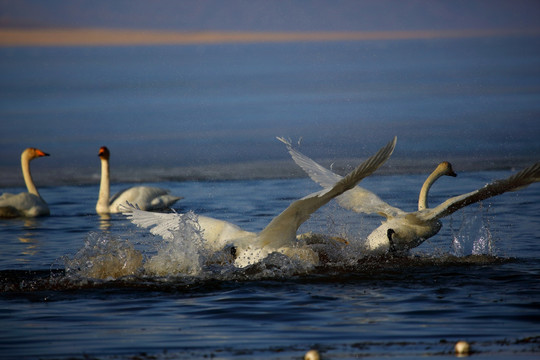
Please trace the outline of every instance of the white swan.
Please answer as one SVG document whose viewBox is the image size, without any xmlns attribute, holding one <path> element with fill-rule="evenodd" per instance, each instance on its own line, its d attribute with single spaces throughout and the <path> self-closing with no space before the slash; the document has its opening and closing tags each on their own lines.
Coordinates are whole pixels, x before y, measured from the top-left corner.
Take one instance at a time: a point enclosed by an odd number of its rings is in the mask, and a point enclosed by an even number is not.
<svg viewBox="0 0 540 360">
<path fill-rule="evenodd" d="M 39 157 L 49 156 L 50 155 L 36 148 L 26 148 L 21 155 L 21 165 L 24 179 L 28 192 L 16 194 L 5 193 L 0 196 L 0 218 L 27 217 L 33 217 L 50 215 L 50 211 L 47 204 L 40 195 L 33 181 L 30 170 L 30 161 Z"/>
<path fill-rule="evenodd" d="M 442 162 L 426 180 L 420 192 L 417 212 L 407 212 L 392 206 L 381 200 L 378 196 L 367 190 L 357 186 L 337 198 L 338 203 L 344 208 L 363 213 L 375 213 L 385 217 L 386 221 L 369 235 L 367 239 L 367 248 L 373 254 L 388 252 L 405 252 L 410 249 L 418 246 L 427 239 L 437 234 L 443 224 L 438 220 L 468 205 L 510 191 L 518 190 L 540 180 L 540 163 L 537 163 L 506 179 L 493 182 L 480 189 L 458 196 L 450 198 L 434 208 L 428 208 L 427 201 L 428 192 L 433 183 L 443 175 L 456 176 L 448 162 Z M 325 187 L 342 177 L 321 166 L 311 159 L 292 148 L 291 143 L 282 138 L 277 138 L 285 143 L 294 161 L 316 182 Z"/>
<path fill-rule="evenodd" d="M 203 216 L 198 216 L 198 223 L 203 232 L 203 236 L 209 249 L 213 251 L 221 251 L 228 245 L 233 245 L 236 255 L 235 266 L 242 267 L 258 262 L 271 252 L 278 251 L 290 256 L 297 256 L 304 260 L 317 264 L 318 256 L 311 249 L 295 247 L 297 230 L 315 211 L 335 197 L 352 188 L 360 181 L 371 174 L 389 158 L 393 151 L 397 138 L 394 139 L 346 176 L 330 186 L 318 192 L 314 193 L 294 202 L 275 218 L 259 233 L 248 232 L 235 225 L 225 221 Z M 125 213 L 132 222 L 140 227 L 149 228 L 151 233 L 159 235 L 165 239 L 173 239 L 174 231 L 179 229 L 179 222 L 182 214 L 158 214 L 146 212 L 131 207 L 125 209 Z"/>
<path fill-rule="evenodd" d="M 119 192 L 109 199 L 110 195 L 110 186 L 109 163 L 110 153 L 107 147 L 101 147 L 98 155 L 101 160 L 101 177 L 99 195 L 95 210 L 99 214 L 120 213 L 118 206 L 127 202 L 137 205 L 140 209 L 147 210 L 162 210 L 168 208 L 182 198 L 175 196 L 169 195 L 169 191 L 161 188 L 144 186 L 137 186 L 126 189 Z"/>
</svg>

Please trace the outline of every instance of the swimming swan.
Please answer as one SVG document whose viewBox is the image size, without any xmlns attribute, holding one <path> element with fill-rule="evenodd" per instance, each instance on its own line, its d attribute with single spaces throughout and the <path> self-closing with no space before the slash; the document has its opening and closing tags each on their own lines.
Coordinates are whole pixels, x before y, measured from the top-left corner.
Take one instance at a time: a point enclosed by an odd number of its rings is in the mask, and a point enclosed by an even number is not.
<svg viewBox="0 0 540 360">
<path fill-rule="evenodd" d="M 38 149 L 34 148 L 26 148 L 21 155 L 21 165 L 24 179 L 28 192 L 24 192 L 17 194 L 4 193 L 0 197 L 0 218 L 27 217 L 33 217 L 50 215 L 50 211 L 47 204 L 40 195 L 33 181 L 30 170 L 30 161 L 36 158 L 47 156 L 50 155 Z"/>
<path fill-rule="evenodd" d="M 95 210 L 99 214 L 120 213 L 118 206 L 127 202 L 137 205 L 140 209 L 147 210 L 161 210 L 166 209 L 182 198 L 170 195 L 168 190 L 155 187 L 141 186 L 137 186 L 126 189 L 119 192 L 109 199 L 110 195 L 110 185 L 109 164 L 110 152 L 106 146 L 100 148 L 98 156 L 101 158 L 101 177 L 99 195 Z"/>
<path fill-rule="evenodd" d="M 302 259 L 317 264 L 318 260 L 317 255 L 309 249 L 295 247 L 297 230 L 315 211 L 335 197 L 354 187 L 357 183 L 377 170 L 390 156 L 394 149 L 397 139 L 395 138 L 346 176 L 330 186 L 322 190 L 295 201 L 276 217 L 259 233 L 248 232 L 235 225 L 225 221 L 203 216 L 198 216 L 198 223 L 201 229 L 208 248 L 213 251 L 220 251 L 229 245 L 233 245 L 236 254 L 235 265 L 239 267 L 244 267 L 257 262 L 265 257 L 271 252 L 278 251 L 290 256 L 298 256 Z M 140 227 L 150 228 L 150 232 L 166 239 L 173 239 L 175 230 L 179 229 L 179 222 L 182 214 L 158 214 L 141 211 L 132 206 L 124 210 L 130 221 Z"/>
<path fill-rule="evenodd" d="M 386 221 L 369 235 L 367 239 L 367 247 L 371 254 L 379 254 L 385 252 L 405 252 L 412 248 L 419 246 L 422 242 L 438 233 L 443 224 L 439 220 L 470 204 L 510 191 L 518 190 L 540 180 L 540 163 L 537 163 L 506 179 L 496 181 L 486 185 L 482 188 L 468 193 L 450 198 L 434 208 L 429 208 L 427 202 L 428 191 L 435 181 L 442 176 L 456 176 L 449 162 L 442 162 L 437 167 L 424 183 L 420 192 L 418 204 L 418 211 L 409 213 L 388 204 L 372 192 L 357 186 L 337 198 L 338 203 L 344 208 L 358 212 L 371 214 L 375 213 L 385 217 Z M 286 144 L 287 148 L 293 159 L 314 181 L 324 187 L 342 178 L 342 177 L 325 168 L 293 148 L 290 142 L 282 138 L 277 138 Z"/>
</svg>

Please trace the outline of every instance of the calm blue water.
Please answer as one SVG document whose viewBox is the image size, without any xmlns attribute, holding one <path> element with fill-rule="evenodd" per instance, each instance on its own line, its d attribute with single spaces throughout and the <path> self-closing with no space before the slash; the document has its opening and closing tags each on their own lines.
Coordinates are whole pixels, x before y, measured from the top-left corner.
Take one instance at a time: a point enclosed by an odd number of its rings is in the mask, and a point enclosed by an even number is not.
<svg viewBox="0 0 540 360">
<path fill-rule="evenodd" d="M 94 213 L 99 177 L 98 148 L 106 144 L 112 151 L 113 193 L 135 182 L 165 187 L 185 198 L 175 205 L 177 212 L 192 211 L 234 222 L 247 230 L 258 231 L 294 200 L 319 189 L 299 171 L 275 136 L 303 137 L 301 152 L 323 162 L 354 166 L 397 134 L 398 144 L 392 159 L 375 175 L 362 183 L 393 205 L 413 211 L 423 179 L 440 160 L 451 161 L 459 176 L 438 181 L 429 199 L 432 204 L 479 187 L 538 160 L 540 149 L 540 44 L 537 38 L 488 39 L 166 47 L 76 48 L 1 48 L 0 58 L 0 193 L 24 191 L 18 161 L 22 149 L 32 145 L 52 154 L 32 163 L 32 171 L 41 193 L 51 207 L 51 217 L 0 221 L 0 356 L 4 358 L 140 358 L 299 359 L 309 348 L 317 348 L 327 359 L 451 357 L 454 341 L 467 339 L 479 358 L 537 358 L 540 348 L 540 246 L 540 185 L 500 196 L 462 210 L 447 218 L 440 233 L 402 259 L 366 259 L 345 251 L 341 262 L 310 269 L 277 256 L 245 271 L 224 266 L 208 267 L 201 276 L 143 276 L 111 280 L 90 279 L 64 269 L 76 259 L 83 266 L 87 249 L 95 247 L 115 253 L 128 243 L 149 258 L 158 250 L 161 242 L 119 215 L 104 220 Z M 330 203 L 299 229 L 337 235 L 360 241 L 381 221 L 376 217 L 357 217 Z"/>
<path fill-rule="evenodd" d="M 508 168 L 509 163 L 523 160 L 522 165 L 532 162 L 540 151 L 538 137 L 540 130 L 540 38 L 445 39 L 398 41 L 195 46 L 63 48 L 1 48 L 0 56 L 0 169 L 6 169 L 1 181 L 4 186 L 15 186 L 21 182 L 11 174 L 17 174 L 20 151 L 29 146 L 39 147 L 52 155 L 46 162 L 35 162 L 48 184 L 79 182 L 88 183 L 88 169 L 98 170 L 96 155 L 99 147 L 105 145 L 110 148 L 116 168 L 131 166 L 187 167 L 267 160 L 288 161 L 288 154 L 274 136 L 304 137 L 303 150 L 314 158 L 331 159 L 365 157 L 397 134 L 399 141 L 393 160 L 415 159 L 414 164 L 425 172 L 444 157 L 463 158 L 475 164 L 470 169 Z M 156 171 L 145 172 L 139 168 L 138 177 L 145 181 L 156 182 Z M 158 180 L 185 179 L 181 170 L 167 177 L 159 173 Z M 115 172 L 120 181 L 131 181 L 134 175 Z M 50 171 L 57 180 L 47 181 Z"/>
</svg>

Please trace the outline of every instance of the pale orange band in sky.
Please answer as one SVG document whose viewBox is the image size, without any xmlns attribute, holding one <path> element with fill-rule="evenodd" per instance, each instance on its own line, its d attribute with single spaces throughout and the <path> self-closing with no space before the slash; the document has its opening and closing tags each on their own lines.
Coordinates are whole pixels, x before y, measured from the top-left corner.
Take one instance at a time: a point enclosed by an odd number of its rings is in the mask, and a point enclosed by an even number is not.
<svg viewBox="0 0 540 360">
<path fill-rule="evenodd" d="M 166 45 L 218 44 L 231 43 L 270 43 L 303 42 L 350 41 L 385 40 L 427 39 L 489 37 L 498 36 L 540 36 L 540 29 L 515 29 L 441 30 L 350 32 L 256 32 L 212 31 L 191 32 L 173 31 L 138 30 L 106 29 L 13 29 L 5 28 L 0 30 L 0 46 L 4 47 L 21 46 L 103 46 Z"/>
</svg>

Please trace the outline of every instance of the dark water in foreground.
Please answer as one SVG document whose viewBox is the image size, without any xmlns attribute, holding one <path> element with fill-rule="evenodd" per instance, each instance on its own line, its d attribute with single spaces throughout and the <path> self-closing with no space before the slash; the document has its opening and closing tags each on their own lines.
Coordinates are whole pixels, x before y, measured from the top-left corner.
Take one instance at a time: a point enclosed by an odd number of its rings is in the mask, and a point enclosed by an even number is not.
<svg viewBox="0 0 540 360">
<path fill-rule="evenodd" d="M 377 358 L 450 358 L 455 341 L 463 338 L 471 343 L 475 358 L 507 358 L 536 359 L 540 351 L 540 236 L 540 186 L 534 184 L 523 191 L 505 194 L 462 210 L 445 219 L 440 233 L 416 249 L 406 258 L 366 258 L 344 251 L 342 261 L 313 268 L 277 255 L 246 269 L 235 269 L 229 266 L 209 266 L 199 275 L 140 276 L 103 280 L 85 278 L 76 272 L 64 273 L 65 262 L 86 246 L 114 248 L 126 240 L 150 258 L 161 241 L 132 225 L 121 214 L 104 221 L 93 213 L 98 186 L 61 186 L 44 188 L 40 191 L 51 207 L 51 217 L 31 220 L 0 221 L 0 232 L 3 244 L 0 256 L 0 350 L 3 358 L 201 359 L 300 359 L 309 348 L 319 349 L 324 359 Z M 231 181 L 173 182 L 155 184 L 184 197 L 175 207 L 178 211 L 193 210 L 198 213 L 225 219 L 253 231 L 261 229 L 293 200 L 318 189 L 309 179 Z M 351 241 L 359 241 L 378 224 L 379 218 L 351 216 L 331 202 L 301 227 L 301 231 L 315 231 L 345 236 Z M 363 182 L 364 186 L 375 191 L 385 200 L 404 209 L 414 210 L 423 175 L 372 176 Z M 458 178 L 441 179 L 432 190 L 429 203 L 435 204 L 450 196 L 473 190 L 494 179 L 509 176 L 509 171 L 459 173 Z M 115 184 L 113 191 L 123 187 Z"/>
</svg>

